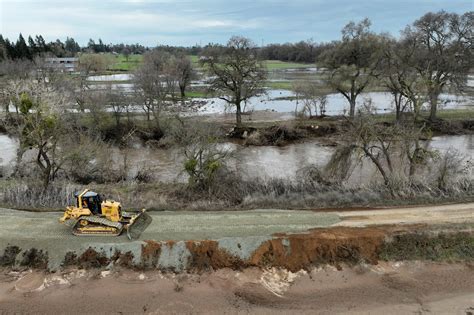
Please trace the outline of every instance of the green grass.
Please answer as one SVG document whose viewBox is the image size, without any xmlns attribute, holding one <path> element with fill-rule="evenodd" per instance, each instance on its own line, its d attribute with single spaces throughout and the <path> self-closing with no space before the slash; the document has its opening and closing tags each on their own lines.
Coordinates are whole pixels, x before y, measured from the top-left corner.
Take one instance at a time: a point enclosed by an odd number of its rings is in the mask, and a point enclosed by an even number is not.
<svg viewBox="0 0 474 315">
<path fill-rule="evenodd" d="M 463 120 L 470 119 L 474 119 L 474 109 L 444 109 L 446 110 L 440 109 L 442 110 L 438 110 L 437 115 L 438 118 L 450 121 Z M 395 113 L 384 113 L 376 115 L 376 119 L 381 122 L 390 121 L 395 121 Z M 429 111 L 422 111 L 419 115 L 423 118 L 428 119 L 429 115 Z"/>
<path fill-rule="evenodd" d="M 308 63 L 302 63 L 286 62 L 275 60 L 267 60 L 263 61 L 263 62 L 266 67 L 267 67 L 268 71 L 277 70 L 293 69 L 306 68 L 315 67 L 315 64 L 311 63 L 307 64 Z M 199 56 L 195 55 L 188 55 L 192 62 L 194 67 L 197 68 L 201 68 L 201 65 L 199 63 Z"/>
<path fill-rule="evenodd" d="M 451 120 L 459 120 L 474 119 L 474 109 L 450 109 L 448 110 L 439 110 L 438 113 L 438 117 L 442 119 Z"/>
<path fill-rule="evenodd" d="M 190 92 L 186 92 L 186 97 L 189 98 L 202 98 L 211 97 L 204 91 L 188 91 Z"/>
<path fill-rule="evenodd" d="M 119 71 L 131 71 L 137 68 L 140 63 L 141 63 L 143 59 L 143 55 L 130 55 L 128 59 L 123 55 L 111 55 L 114 61 L 114 62 L 108 69 L 108 70 Z"/>
<path fill-rule="evenodd" d="M 276 70 L 292 69 L 301 68 L 306 68 L 315 67 L 315 64 L 311 63 L 310 64 L 304 63 L 285 62 L 281 61 L 273 60 L 265 60 L 264 63 L 267 68 L 269 71 Z"/>
<path fill-rule="evenodd" d="M 191 60 L 191 62 L 195 64 L 199 63 L 199 56 L 195 55 L 188 55 L 188 56 Z"/>
<path fill-rule="evenodd" d="M 130 55 L 127 61 L 124 55 L 115 55 L 109 54 L 113 61 L 112 65 L 107 70 L 118 71 L 131 71 L 135 69 L 142 63 L 143 59 L 143 55 Z M 277 70 L 294 69 L 298 69 L 315 67 L 315 65 L 311 63 L 305 63 L 287 62 L 275 60 L 266 60 L 263 62 L 269 71 Z M 199 56 L 193 55 L 188 55 L 195 68 L 201 68 L 199 61 Z"/>
</svg>

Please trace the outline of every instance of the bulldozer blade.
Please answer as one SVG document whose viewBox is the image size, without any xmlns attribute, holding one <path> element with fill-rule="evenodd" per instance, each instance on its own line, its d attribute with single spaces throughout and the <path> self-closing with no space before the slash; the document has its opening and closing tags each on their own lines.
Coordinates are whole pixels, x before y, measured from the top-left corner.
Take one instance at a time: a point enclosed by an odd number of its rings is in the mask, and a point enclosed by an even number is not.
<svg viewBox="0 0 474 315">
<path fill-rule="evenodd" d="M 152 217 L 144 211 L 143 211 L 134 218 L 133 217 L 133 222 L 128 226 L 127 231 L 127 235 L 130 240 L 134 240 L 138 239 L 145 229 L 150 225 L 152 221 Z"/>
</svg>

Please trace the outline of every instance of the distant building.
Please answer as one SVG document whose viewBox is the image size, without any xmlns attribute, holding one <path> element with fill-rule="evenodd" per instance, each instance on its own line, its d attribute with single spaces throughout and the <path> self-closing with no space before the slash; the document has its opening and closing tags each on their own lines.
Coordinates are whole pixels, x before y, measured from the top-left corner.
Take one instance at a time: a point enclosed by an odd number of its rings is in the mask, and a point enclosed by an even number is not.
<svg viewBox="0 0 474 315">
<path fill-rule="evenodd" d="M 76 70 L 79 58 L 69 57 L 65 57 L 67 58 L 46 58 L 46 64 L 51 67 L 63 72 L 73 72 Z"/>
</svg>

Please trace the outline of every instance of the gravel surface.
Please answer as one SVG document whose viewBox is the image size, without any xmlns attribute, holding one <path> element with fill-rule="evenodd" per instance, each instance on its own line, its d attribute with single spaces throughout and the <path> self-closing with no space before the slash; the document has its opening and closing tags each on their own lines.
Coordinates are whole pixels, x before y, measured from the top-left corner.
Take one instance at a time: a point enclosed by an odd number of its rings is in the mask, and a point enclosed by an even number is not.
<svg viewBox="0 0 474 315">
<path fill-rule="evenodd" d="M 270 210 L 255 210 L 252 211 L 190 212 L 150 212 L 153 222 L 142 235 L 140 239 L 161 241 L 168 240 L 216 239 L 227 237 L 267 236 L 280 232 L 288 233 L 305 231 L 312 228 L 329 226 L 341 221 L 336 213 L 316 213 L 309 211 Z M 58 222 L 62 214 L 58 212 L 38 213 L 18 211 L 0 208 L 0 241 L 11 240 L 59 240 L 72 239 L 87 243 L 91 240 L 103 242 L 115 242 L 128 240 L 125 235 L 118 237 L 78 237 L 71 235 L 69 227 Z"/>
</svg>

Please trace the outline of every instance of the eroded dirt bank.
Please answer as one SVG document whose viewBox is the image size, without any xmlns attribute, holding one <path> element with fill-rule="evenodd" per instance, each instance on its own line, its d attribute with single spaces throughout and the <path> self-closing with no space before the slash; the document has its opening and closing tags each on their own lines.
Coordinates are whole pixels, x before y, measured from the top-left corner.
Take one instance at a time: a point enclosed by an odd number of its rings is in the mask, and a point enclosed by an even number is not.
<svg viewBox="0 0 474 315">
<path fill-rule="evenodd" d="M 273 268 L 284 268 L 290 271 L 309 270 L 315 266 L 329 264 L 338 267 L 342 264 L 351 264 L 366 263 L 375 265 L 380 261 L 420 259 L 472 261 L 474 256 L 474 235 L 472 224 L 464 224 L 440 226 L 420 225 L 367 227 L 342 227 L 320 228 L 298 233 L 277 234 L 267 237 L 260 236 L 248 237 L 231 237 L 214 240 L 160 241 L 149 240 L 124 243 L 94 243 L 65 252 L 33 248 L 22 248 L 16 245 L 7 245 L 0 257 L 0 265 L 7 267 L 29 267 L 54 271 L 70 267 L 91 268 L 111 268 L 117 266 L 147 270 L 154 270 L 178 272 L 200 272 L 225 268 L 240 270 L 250 267 Z"/>
<path fill-rule="evenodd" d="M 421 262 L 382 263 L 375 266 L 362 264 L 354 267 L 343 266 L 341 270 L 328 266 L 295 273 L 275 268 L 268 269 L 250 268 L 240 271 L 226 269 L 198 274 L 177 274 L 154 271 L 132 271 L 128 269 L 115 269 L 111 271 L 83 270 L 71 269 L 55 274 L 26 271 L 17 273 L 5 270 L 0 276 L 0 313 L 11 314 L 140 314 L 245 314 L 249 312 L 259 314 L 286 314 L 293 312 L 308 314 L 332 314 L 336 313 L 375 314 L 427 313 L 446 314 L 470 314 L 474 309 L 474 267 L 469 264 L 450 264 Z"/>
</svg>

